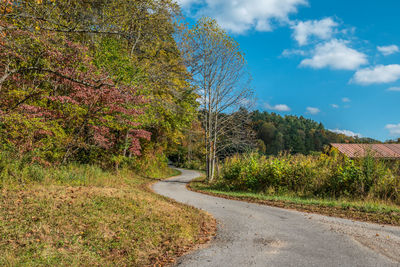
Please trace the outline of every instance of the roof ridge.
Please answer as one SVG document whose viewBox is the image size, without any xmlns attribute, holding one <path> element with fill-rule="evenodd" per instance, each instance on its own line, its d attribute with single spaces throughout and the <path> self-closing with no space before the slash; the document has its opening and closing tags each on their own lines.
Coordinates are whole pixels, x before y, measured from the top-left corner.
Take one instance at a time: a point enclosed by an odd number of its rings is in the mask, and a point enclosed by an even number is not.
<svg viewBox="0 0 400 267">
<path fill-rule="evenodd" d="M 376 158 L 400 158 L 400 144 L 387 144 L 377 143 L 369 144 L 351 143 L 353 144 L 345 143 L 344 144 L 338 143 L 331 143 L 330 145 L 334 147 L 344 154 L 351 158 L 364 157 L 370 152 L 374 152 L 373 153 Z M 369 146 L 371 151 L 368 151 Z"/>
</svg>

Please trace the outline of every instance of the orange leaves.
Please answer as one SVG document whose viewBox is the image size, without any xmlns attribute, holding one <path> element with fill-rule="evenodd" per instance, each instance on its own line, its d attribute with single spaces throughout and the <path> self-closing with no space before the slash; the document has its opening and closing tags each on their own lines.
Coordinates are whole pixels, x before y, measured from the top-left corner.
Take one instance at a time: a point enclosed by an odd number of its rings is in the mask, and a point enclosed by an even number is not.
<svg viewBox="0 0 400 267">
<path fill-rule="evenodd" d="M 4 38 L 6 37 L 6 33 L 4 32 L 0 32 L 0 45 L 4 45 Z"/>
<path fill-rule="evenodd" d="M 2 0 L 0 4 L 0 12 L 3 13 L 10 13 L 12 11 L 12 7 L 14 0 Z"/>
</svg>

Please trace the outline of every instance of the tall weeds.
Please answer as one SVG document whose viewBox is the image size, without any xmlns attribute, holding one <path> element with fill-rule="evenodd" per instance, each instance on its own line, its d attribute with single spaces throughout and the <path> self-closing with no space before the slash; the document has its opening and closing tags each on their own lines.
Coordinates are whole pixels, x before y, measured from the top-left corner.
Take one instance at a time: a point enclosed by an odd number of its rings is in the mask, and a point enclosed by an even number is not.
<svg viewBox="0 0 400 267">
<path fill-rule="evenodd" d="M 166 158 L 162 156 L 148 156 L 144 157 L 139 160 L 135 159 L 126 159 L 120 164 L 120 168 L 116 170 L 115 169 L 103 168 L 99 165 L 89 164 L 70 163 L 66 165 L 48 165 L 38 163 L 33 156 L 29 155 L 28 153 L 18 157 L 14 153 L 10 153 L 6 151 L 0 151 L 0 188 L 24 186 L 34 183 L 53 184 L 78 186 L 95 185 L 105 186 L 111 176 L 123 176 L 128 173 L 153 178 L 165 177 L 171 174 L 171 169 L 168 167 Z"/>
<path fill-rule="evenodd" d="M 222 173 L 216 185 L 221 186 L 229 190 L 274 193 L 274 194 L 289 193 L 299 196 L 310 197 L 315 196 L 319 197 L 338 198 L 343 197 L 355 199 L 376 199 L 395 202 L 393 203 L 400 204 L 400 173 L 399 162 L 379 160 L 370 156 L 360 159 L 350 159 L 331 150 L 330 153 L 310 156 L 282 154 L 278 156 L 267 157 L 257 154 L 237 155 L 227 159 L 224 163 Z"/>
</svg>

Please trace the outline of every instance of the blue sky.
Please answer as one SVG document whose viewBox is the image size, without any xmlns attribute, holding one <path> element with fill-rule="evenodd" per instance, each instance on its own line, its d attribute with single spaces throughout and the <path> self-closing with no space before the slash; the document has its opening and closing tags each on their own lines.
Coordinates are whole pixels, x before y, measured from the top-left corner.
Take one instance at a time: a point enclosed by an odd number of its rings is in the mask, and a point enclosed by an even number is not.
<svg viewBox="0 0 400 267">
<path fill-rule="evenodd" d="M 257 94 L 257 109 L 284 114 L 302 115 L 323 123 L 326 128 L 343 132 L 349 135 L 358 134 L 362 136 L 385 140 L 400 137 L 400 23 L 399 18 L 400 0 L 366 0 L 360 1 L 338 0 L 333 1 L 305 0 L 179 0 L 187 17 L 194 19 L 204 15 L 216 18 L 220 25 L 230 33 L 239 42 L 246 57 L 253 80 L 252 85 Z"/>
</svg>

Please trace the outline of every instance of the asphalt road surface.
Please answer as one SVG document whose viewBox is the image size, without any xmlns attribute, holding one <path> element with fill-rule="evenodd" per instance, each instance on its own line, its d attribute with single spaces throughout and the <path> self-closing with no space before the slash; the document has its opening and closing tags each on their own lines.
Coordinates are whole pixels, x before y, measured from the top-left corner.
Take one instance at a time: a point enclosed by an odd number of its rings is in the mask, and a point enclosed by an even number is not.
<svg viewBox="0 0 400 267">
<path fill-rule="evenodd" d="M 177 266 L 211 266 L 215 267 L 260 266 L 400 266 L 400 228 L 360 222 L 305 213 L 289 210 L 214 197 L 193 192 L 186 189 L 186 183 L 199 176 L 198 172 L 178 169 L 183 173 L 166 181 L 157 182 L 153 187 L 154 191 L 165 196 L 206 211 L 215 217 L 219 223 L 216 237 L 208 246 L 184 256 L 179 259 Z"/>
</svg>

